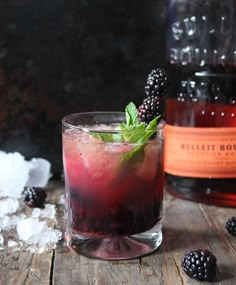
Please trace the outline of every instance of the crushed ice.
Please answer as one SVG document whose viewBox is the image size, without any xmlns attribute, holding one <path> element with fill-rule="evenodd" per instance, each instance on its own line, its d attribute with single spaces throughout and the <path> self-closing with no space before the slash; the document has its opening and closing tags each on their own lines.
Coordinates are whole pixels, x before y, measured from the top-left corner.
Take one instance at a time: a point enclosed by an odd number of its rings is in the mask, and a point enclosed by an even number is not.
<svg viewBox="0 0 236 285">
<path fill-rule="evenodd" d="M 56 211 L 56 206 L 52 204 L 46 204 L 44 209 L 35 208 L 32 213 L 32 217 L 37 218 L 39 217 L 53 219 L 55 217 Z"/>
<path fill-rule="evenodd" d="M 4 243 L 4 239 L 1 233 L 0 236 L 0 246 L 3 246 Z"/>
<path fill-rule="evenodd" d="M 2 151 L 0 151 L 0 197 L 6 197 L 19 198 L 21 193 L 29 178 L 30 165 L 29 164 L 20 153 L 6 153 Z"/>
<path fill-rule="evenodd" d="M 21 194 L 25 186 L 44 187 L 46 186 L 51 175 L 51 163 L 45 159 L 39 158 L 33 158 L 29 161 L 25 160 L 24 156 L 17 152 L 11 153 L 0 151 L 0 251 L 8 247 L 18 251 L 23 245 L 31 252 L 40 253 L 55 248 L 57 242 L 62 238 L 62 232 L 54 228 L 46 223 L 54 221 L 55 223 L 56 207 L 54 204 L 46 204 L 44 209 L 34 208 L 31 213 L 31 217 L 28 217 L 24 214 L 20 213 L 23 207 L 20 202 Z M 12 230 L 19 236 L 17 240 L 5 238 Z"/>
<path fill-rule="evenodd" d="M 23 214 L 19 214 L 21 215 L 11 215 L 13 216 L 6 215 L 0 218 L 0 232 L 3 231 L 9 231 L 15 228 L 19 221 L 25 218 L 25 215 Z"/>
<path fill-rule="evenodd" d="M 61 239 L 62 234 L 59 230 L 51 228 L 52 227 L 47 226 L 47 225 L 46 221 L 41 221 L 37 218 L 28 218 L 21 220 L 17 225 L 17 232 L 19 236 L 19 238 L 25 242 L 30 245 L 28 248 L 31 252 L 34 252 L 41 253 L 43 249 L 47 248 L 54 248 L 56 247 L 56 243 Z"/>
<path fill-rule="evenodd" d="M 4 198 L 0 200 L 0 217 L 4 217 L 6 214 L 10 214 L 16 212 L 19 207 L 19 203 L 17 199 L 11 198 Z"/>
<path fill-rule="evenodd" d="M 34 158 L 30 160 L 32 161 L 27 162 L 29 163 L 29 178 L 26 184 L 26 186 L 43 187 L 45 187 L 46 186 L 51 175 L 50 172 L 51 165 L 50 164 L 47 160 L 40 158 Z"/>
<path fill-rule="evenodd" d="M 19 245 L 18 242 L 17 242 L 13 240 L 8 240 L 7 246 L 10 247 L 15 247 Z"/>
<path fill-rule="evenodd" d="M 12 153 L 7 153 L 0 150 L 0 197 L 20 198 L 24 186 L 45 187 L 51 175 L 50 171 L 51 165 L 47 160 L 40 158 L 33 158 L 29 161 L 26 161 L 24 157 L 19 153 L 16 152 Z"/>
</svg>

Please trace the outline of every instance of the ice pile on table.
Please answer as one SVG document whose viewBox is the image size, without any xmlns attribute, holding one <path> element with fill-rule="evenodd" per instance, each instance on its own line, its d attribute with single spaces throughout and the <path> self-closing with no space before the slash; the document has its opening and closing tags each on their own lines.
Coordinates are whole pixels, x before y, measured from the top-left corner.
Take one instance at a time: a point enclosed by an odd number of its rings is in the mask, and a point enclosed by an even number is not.
<svg viewBox="0 0 236 285">
<path fill-rule="evenodd" d="M 52 227 L 47 223 L 51 221 L 51 224 L 55 224 L 56 208 L 55 204 L 45 204 L 45 209 L 34 208 L 30 217 L 22 213 L 22 207 L 28 207 L 21 202 L 21 194 L 25 186 L 44 187 L 46 186 L 51 176 L 51 166 L 50 162 L 42 158 L 33 158 L 28 161 L 19 152 L 7 153 L 0 150 L 0 250 L 10 246 L 16 249 L 16 250 L 24 246 L 30 251 L 40 253 L 55 248 L 57 242 L 61 239 L 62 235 L 61 231 Z M 7 239 L 5 237 L 9 231 L 15 231 L 18 238 L 17 240 Z"/>
</svg>

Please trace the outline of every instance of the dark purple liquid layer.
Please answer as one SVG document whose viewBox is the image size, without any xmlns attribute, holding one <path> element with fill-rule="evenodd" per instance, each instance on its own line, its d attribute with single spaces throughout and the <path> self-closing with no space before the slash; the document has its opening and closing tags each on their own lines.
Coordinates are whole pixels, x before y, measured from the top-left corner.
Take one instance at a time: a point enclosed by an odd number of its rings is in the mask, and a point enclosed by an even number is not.
<svg viewBox="0 0 236 285">
<path fill-rule="evenodd" d="M 161 218 L 162 202 L 162 198 L 157 195 L 148 199 L 144 197 L 145 191 L 141 191 L 137 191 L 137 195 L 141 195 L 135 199 L 130 199 L 127 196 L 127 200 L 111 205 L 107 204 L 98 194 L 87 194 L 77 189 L 70 189 L 70 202 L 69 208 L 71 212 L 68 217 L 72 226 L 72 231 L 86 236 L 101 237 L 108 236 L 131 235 L 147 231 L 153 227 Z"/>
</svg>

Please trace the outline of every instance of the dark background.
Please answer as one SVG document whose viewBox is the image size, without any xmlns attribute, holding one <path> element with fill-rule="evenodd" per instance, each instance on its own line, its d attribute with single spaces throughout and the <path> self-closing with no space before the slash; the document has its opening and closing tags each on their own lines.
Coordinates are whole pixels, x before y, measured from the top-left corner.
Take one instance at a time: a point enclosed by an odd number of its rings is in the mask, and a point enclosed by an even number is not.
<svg viewBox="0 0 236 285">
<path fill-rule="evenodd" d="M 74 112 L 97 110 L 122 110 L 130 100 L 139 105 L 144 95 L 144 87 L 148 72 L 156 66 L 165 67 L 165 51 L 166 1 L 160 0 L 147 0 L 143 1 L 125 0 L 116 1 L 106 0 L 0 0 L 0 150 L 21 152 L 26 158 L 39 157 L 47 158 L 52 164 L 54 172 L 60 172 L 62 167 L 61 158 L 61 116 Z"/>
</svg>

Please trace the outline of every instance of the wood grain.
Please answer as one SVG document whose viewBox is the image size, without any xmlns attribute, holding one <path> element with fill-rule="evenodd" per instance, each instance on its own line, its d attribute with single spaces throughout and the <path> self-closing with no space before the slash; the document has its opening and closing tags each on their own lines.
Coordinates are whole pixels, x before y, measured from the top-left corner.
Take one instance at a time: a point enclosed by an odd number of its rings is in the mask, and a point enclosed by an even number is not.
<svg viewBox="0 0 236 285">
<path fill-rule="evenodd" d="M 208 284 L 229 285 L 236 285 L 236 238 L 228 234 L 225 228 L 225 221 L 230 217 L 235 215 L 236 209 L 211 206 L 190 202 L 174 198 L 165 192 L 163 215 L 163 241 L 161 246 L 156 252 L 149 256 L 127 261 L 103 261 L 91 259 L 81 256 L 69 250 L 63 245 L 63 241 L 59 243 L 56 250 L 38 255 L 22 250 L 18 252 L 11 252 L 10 250 L 0 251 L 0 285 L 19 285 L 23 284 L 58 285 L 73 284 L 86 285 L 179 285 L 204 285 Z M 218 267 L 215 282 L 209 283 L 196 281 L 186 276 L 181 267 L 181 259 L 187 252 L 199 248 L 206 248 L 212 251 L 217 258 Z M 55 204 L 58 200 L 63 191 L 63 187 L 59 184 L 52 184 L 50 192 L 50 198 Z M 64 225 L 63 214 L 64 210 L 62 206 L 58 206 L 58 221 L 56 226 L 63 229 Z"/>
<path fill-rule="evenodd" d="M 35 254 L 30 253 L 27 251 L 11 252 L 8 250 L 0 253 L 0 285 L 19 285 L 28 284 L 26 285 L 34 284 L 38 284 L 45 285 L 50 284 L 50 279 L 52 260 L 53 251 L 49 252 L 51 253 Z"/>
</svg>

